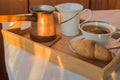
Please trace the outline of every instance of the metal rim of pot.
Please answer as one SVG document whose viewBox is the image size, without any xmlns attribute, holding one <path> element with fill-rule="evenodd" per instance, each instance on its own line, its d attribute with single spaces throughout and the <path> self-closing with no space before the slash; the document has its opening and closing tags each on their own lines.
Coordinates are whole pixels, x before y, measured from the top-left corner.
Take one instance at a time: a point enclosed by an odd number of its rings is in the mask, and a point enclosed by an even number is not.
<svg viewBox="0 0 120 80">
<path fill-rule="evenodd" d="M 35 5 L 37 6 L 32 6 L 30 9 L 30 11 L 35 12 L 52 12 L 56 9 L 55 8 L 49 5 Z"/>
</svg>

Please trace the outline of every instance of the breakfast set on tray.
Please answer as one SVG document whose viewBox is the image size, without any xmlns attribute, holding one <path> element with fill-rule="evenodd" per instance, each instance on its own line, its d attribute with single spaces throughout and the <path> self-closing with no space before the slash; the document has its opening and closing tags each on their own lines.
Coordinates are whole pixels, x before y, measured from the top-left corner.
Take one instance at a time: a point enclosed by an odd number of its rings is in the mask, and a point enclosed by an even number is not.
<svg viewBox="0 0 120 80">
<path fill-rule="evenodd" d="M 91 10 L 89 9 L 84 9 L 83 11 L 83 7 L 81 4 L 73 3 L 66 3 L 62 4 L 59 4 L 54 7 L 48 5 L 44 5 L 34 6 L 31 8 L 32 14 L 19 17 L 19 19 L 16 15 L 16 20 L 19 20 L 24 21 L 22 20 L 32 21 L 31 23 L 32 27 L 30 29 L 30 39 L 34 41 L 36 41 L 32 42 L 22 37 L 20 36 L 22 35 L 14 35 L 19 33 L 13 31 L 8 29 L 7 31 L 3 30 L 2 31 L 6 42 L 10 43 L 16 46 L 33 53 L 32 50 L 23 46 L 19 46 L 19 45 L 14 43 L 14 42 L 7 39 L 8 35 L 10 35 L 14 37 L 19 37 L 21 41 L 22 41 L 28 45 L 24 45 L 29 47 L 31 47 L 30 48 L 35 46 L 36 45 L 38 49 L 37 48 L 35 52 L 36 54 L 33 55 L 37 55 L 46 59 L 45 56 L 49 55 L 48 54 L 47 52 L 44 52 L 43 51 L 41 48 L 51 51 L 51 55 L 54 55 L 52 59 L 51 57 L 51 62 L 58 64 L 55 59 L 56 59 L 57 56 L 59 56 L 64 59 L 63 60 L 64 67 L 69 70 L 70 70 L 79 74 L 82 74 L 92 79 L 96 79 L 98 77 L 108 77 L 109 73 L 118 68 L 120 66 L 114 67 L 119 63 L 120 59 L 120 49 L 119 51 L 120 45 L 120 38 L 115 39 L 111 37 L 115 34 L 120 34 L 120 31 L 117 31 L 115 26 L 107 22 L 101 21 L 88 21 L 92 18 L 93 14 Z M 110 61 L 110 65 L 105 65 L 104 67 L 94 65 L 94 66 L 90 64 L 85 62 L 80 59 L 74 58 L 74 56 L 70 56 L 66 58 L 66 56 L 65 54 L 61 54 L 59 53 L 64 53 L 64 51 L 60 51 L 54 50 L 51 46 L 50 48 L 37 44 L 35 42 L 43 43 L 55 43 L 55 45 L 61 40 L 63 36 L 66 37 L 72 37 L 72 39 L 68 42 L 67 46 L 68 46 L 71 53 L 75 53 L 77 56 L 81 56 L 89 60 L 86 61 L 92 60 L 94 61 L 98 60 L 97 64 L 98 64 L 99 60 L 101 64 L 102 61 L 104 66 L 104 62 L 108 62 L 108 64 L 109 64 Z M 80 17 L 86 13 L 86 12 L 90 14 L 89 15 L 87 19 L 82 22 L 80 22 Z M 60 35 L 59 37 L 56 33 L 56 27 L 59 23 L 60 25 Z M 99 72 L 100 73 L 99 75 L 95 74 L 87 74 L 89 70 L 87 71 L 88 68 L 85 68 L 89 66 L 89 69 L 92 70 L 93 73 Z M 69 61 L 73 62 L 72 65 L 70 65 L 65 61 Z M 16 33 L 14 34 L 8 33 L 10 32 Z M 70 69 L 72 68 L 70 66 L 74 67 L 74 69 Z M 44 53 L 39 54 L 39 52 L 42 52 Z M 57 10 L 60 13 L 56 13 Z M 84 74 L 83 71 L 86 71 Z M 19 30 L 17 31 L 21 31 L 23 30 Z M 18 38 L 13 38 L 16 39 Z M 78 69 L 79 66 L 79 71 Z"/>
</svg>

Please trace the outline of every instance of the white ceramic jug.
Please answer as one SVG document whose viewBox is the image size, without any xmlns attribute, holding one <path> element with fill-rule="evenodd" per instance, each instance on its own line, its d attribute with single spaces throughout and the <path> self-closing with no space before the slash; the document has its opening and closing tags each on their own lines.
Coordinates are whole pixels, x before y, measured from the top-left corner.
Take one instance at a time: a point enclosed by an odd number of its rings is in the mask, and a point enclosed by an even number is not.
<svg viewBox="0 0 120 80">
<path fill-rule="evenodd" d="M 89 9 L 84 9 L 83 11 L 83 6 L 81 4 L 75 3 L 61 3 L 63 4 L 59 4 L 54 7 L 60 12 L 61 20 L 61 33 L 66 36 L 73 36 L 78 35 L 80 31 L 79 32 L 78 26 L 79 28 L 80 18 L 81 14 L 82 14 L 87 11 L 88 11 L 90 15 L 89 15 L 88 19 L 84 20 L 87 21 L 92 17 L 92 11 Z"/>
</svg>

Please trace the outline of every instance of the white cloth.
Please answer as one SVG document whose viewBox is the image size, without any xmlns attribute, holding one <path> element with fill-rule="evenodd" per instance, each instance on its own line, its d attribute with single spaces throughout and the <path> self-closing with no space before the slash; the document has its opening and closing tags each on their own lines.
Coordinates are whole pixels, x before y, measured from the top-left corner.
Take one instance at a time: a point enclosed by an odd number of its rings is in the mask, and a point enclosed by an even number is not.
<svg viewBox="0 0 120 80">
<path fill-rule="evenodd" d="M 25 51 L 15 47 L 15 46 L 8 44 L 5 43 L 5 55 L 7 70 L 9 74 L 9 80 L 89 80 L 81 76 L 64 69 L 63 69 L 56 65 L 52 63 L 46 61 L 36 56 L 34 56 L 31 54 Z"/>
</svg>

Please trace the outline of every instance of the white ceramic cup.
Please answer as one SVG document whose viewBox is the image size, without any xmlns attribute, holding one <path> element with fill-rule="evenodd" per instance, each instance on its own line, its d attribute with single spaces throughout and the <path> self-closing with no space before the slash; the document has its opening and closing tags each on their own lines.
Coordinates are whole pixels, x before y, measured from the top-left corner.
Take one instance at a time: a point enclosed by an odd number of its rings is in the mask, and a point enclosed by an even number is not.
<svg viewBox="0 0 120 80">
<path fill-rule="evenodd" d="M 80 20 L 80 16 L 85 12 L 87 12 L 85 11 L 89 12 L 90 15 L 89 15 L 88 19 L 85 20 L 88 21 L 92 16 L 92 11 L 89 9 L 87 9 L 83 10 L 83 6 L 81 4 L 73 3 L 62 3 L 64 4 L 59 4 L 55 6 L 60 13 L 61 19 L 61 33 L 66 36 L 73 36 L 78 35 L 80 31 L 78 27 L 79 27 Z"/>
<path fill-rule="evenodd" d="M 89 22 L 82 23 L 79 27 L 80 31 L 81 29 L 82 34 L 85 38 L 86 39 L 92 40 L 102 45 L 105 45 L 109 43 L 109 40 L 113 34 L 118 33 L 120 33 L 120 31 L 117 32 L 115 27 L 112 25 L 106 22 L 98 21 L 87 21 Z M 83 27 L 85 27 L 89 25 L 98 25 L 103 26 L 111 30 L 109 33 L 101 34 L 97 34 L 88 32 L 84 30 L 83 31 Z M 119 41 L 120 39 L 120 38 L 116 40 L 114 41 Z M 113 40 L 112 42 L 114 42 Z"/>
</svg>

